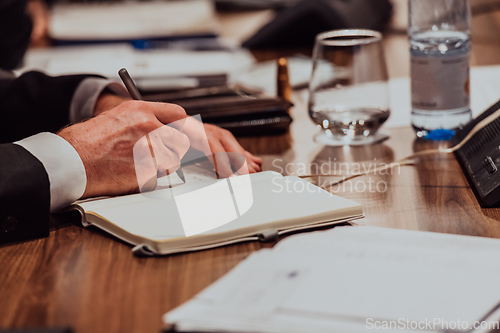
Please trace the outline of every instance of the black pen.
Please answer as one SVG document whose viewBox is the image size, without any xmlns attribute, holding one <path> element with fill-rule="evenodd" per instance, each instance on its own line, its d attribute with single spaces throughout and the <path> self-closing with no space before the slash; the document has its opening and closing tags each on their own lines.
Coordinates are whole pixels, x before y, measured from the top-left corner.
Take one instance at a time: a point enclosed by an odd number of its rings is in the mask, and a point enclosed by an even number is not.
<svg viewBox="0 0 500 333">
<path fill-rule="evenodd" d="M 139 91 L 137 87 L 126 69 L 124 68 L 123 68 L 118 71 L 119 75 L 127 89 L 129 93 L 134 100 L 143 100 L 142 96 Z M 182 169 L 180 165 L 179 167 L 176 171 L 177 174 L 181 180 L 185 183 L 186 183 L 184 174 Z"/>
</svg>

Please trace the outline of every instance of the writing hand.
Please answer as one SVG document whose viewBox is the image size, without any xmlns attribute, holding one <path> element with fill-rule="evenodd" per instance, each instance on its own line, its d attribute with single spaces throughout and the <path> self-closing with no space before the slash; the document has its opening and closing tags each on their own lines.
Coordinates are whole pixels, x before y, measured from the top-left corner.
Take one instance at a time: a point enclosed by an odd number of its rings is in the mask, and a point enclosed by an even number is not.
<svg viewBox="0 0 500 333">
<path fill-rule="evenodd" d="M 202 125 L 193 118 L 190 118 L 184 125 L 181 131 L 187 135 L 190 140 L 192 147 L 202 152 L 213 161 L 212 155 L 218 152 L 232 152 L 241 154 L 246 160 L 249 172 L 253 173 L 261 171 L 262 160 L 244 149 L 239 143 L 231 132 L 214 125 L 206 124 Z M 109 94 L 103 94 L 98 100 L 95 108 L 94 115 L 97 115 L 122 103 L 129 99 Z M 218 174 L 222 177 L 227 177 L 232 175 L 231 164 L 239 164 L 222 154 L 217 154 L 219 160 L 214 163 Z M 206 132 L 206 137 L 202 134 Z M 206 145 L 207 140 L 209 145 Z"/>
<path fill-rule="evenodd" d="M 84 193 L 83 198 L 104 195 L 118 195 L 137 192 L 140 186 L 145 186 L 137 182 L 155 177 L 165 171 L 169 173 L 175 171 L 180 164 L 180 160 L 190 147 L 189 138 L 175 129 L 164 125 L 186 117 L 185 111 L 179 106 L 172 104 L 137 101 L 127 101 L 108 111 L 104 112 L 98 116 L 87 121 L 63 129 L 58 134 L 72 145 L 78 153 L 85 167 L 87 178 L 87 186 Z M 155 162 L 155 168 L 151 168 L 152 162 L 151 156 L 147 156 L 139 170 L 146 173 L 142 175 L 136 174 L 136 167 L 134 163 L 134 148 L 136 144 L 142 145 L 149 154 L 149 143 L 143 138 L 152 132 L 151 145 L 158 153 Z"/>
</svg>

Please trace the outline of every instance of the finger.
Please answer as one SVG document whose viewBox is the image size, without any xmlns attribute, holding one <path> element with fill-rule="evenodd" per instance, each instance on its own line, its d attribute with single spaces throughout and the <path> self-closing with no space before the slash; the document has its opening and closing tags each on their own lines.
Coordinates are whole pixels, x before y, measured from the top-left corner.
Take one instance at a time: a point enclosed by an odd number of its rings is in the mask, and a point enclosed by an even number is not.
<svg viewBox="0 0 500 333">
<path fill-rule="evenodd" d="M 214 164 L 216 171 L 220 178 L 228 178 L 233 176 L 233 172 L 231 167 L 231 163 L 227 153 L 223 152 L 217 152 L 213 154 L 214 158 Z"/>
<path fill-rule="evenodd" d="M 232 133 L 228 132 L 224 132 L 226 133 L 222 136 L 221 140 L 227 152 L 236 152 L 241 154 L 244 155 L 248 162 L 252 162 L 260 164 L 263 162 L 260 158 L 256 157 L 242 147 Z"/>
<path fill-rule="evenodd" d="M 243 147 L 241 146 L 232 133 L 226 131 L 221 135 L 220 139 L 224 147 L 225 151 L 232 152 L 236 152 L 241 154 L 244 155 L 245 151 Z"/>
<path fill-rule="evenodd" d="M 184 133 L 189 137 L 191 144 L 193 148 L 204 153 L 207 157 L 212 155 L 209 144 L 209 141 L 207 137 L 207 130 L 210 131 L 216 126 L 212 125 L 204 124 L 194 117 L 187 117 L 184 122 L 184 126 L 180 129 L 182 133 Z"/>
<path fill-rule="evenodd" d="M 237 170 L 239 174 L 247 174 L 250 170 L 250 164 L 251 160 L 247 159 L 246 151 L 244 149 L 230 132 L 225 132 L 228 134 L 223 135 L 221 139 L 224 149 L 228 152 L 230 152 L 229 156 L 231 157 L 231 161 L 233 165 Z M 245 160 L 247 161 L 246 166 L 244 166 L 248 169 L 241 169 Z M 243 161 L 242 161 L 237 157 L 238 155 L 242 157 Z"/>
<path fill-rule="evenodd" d="M 178 121 L 187 117 L 185 110 L 180 106 L 175 104 L 163 103 L 158 103 L 148 102 L 148 107 L 154 114 L 159 121 L 163 124 L 169 124 Z M 179 125 L 182 123 L 180 121 Z"/>
<path fill-rule="evenodd" d="M 254 155 L 247 151 L 245 151 L 245 155 L 247 159 L 259 165 L 262 165 L 262 159 L 258 157 L 254 156 Z"/>
<path fill-rule="evenodd" d="M 261 165 L 257 163 L 253 160 L 252 160 L 248 163 L 251 165 L 257 169 L 255 170 L 259 170 L 261 169 Z"/>
<path fill-rule="evenodd" d="M 245 157 L 251 162 L 256 164 L 259 166 L 259 170 L 262 163 L 262 159 L 257 157 L 253 155 L 247 151 L 245 153 Z"/>
<path fill-rule="evenodd" d="M 250 163 L 249 166 L 249 171 L 251 168 L 251 173 L 258 172 L 260 171 L 260 167 L 254 163 Z"/>
<path fill-rule="evenodd" d="M 169 148 L 173 152 L 181 159 L 185 155 L 188 150 L 190 146 L 190 142 L 187 136 L 174 128 L 167 126 L 162 126 L 157 129 L 149 133 L 149 136 L 153 145 L 153 148 L 163 146 Z"/>
<path fill-rule="evenodd" d="M 249 166 L 246 160 L 244 155 L 236 152 L 227 152 L 229 159 L 230 157 L 231 164 L 236 171 L 235 174 L 242 175 L 249 174 Z"/>
<path fill-rule="evenodd" d="M 162 145 L 158 147 L 154 147 L 157 155 L 155 157 L 158 163 L 157 176 L 159 178 L 169 175 L 175 172 L 180 166 L 180 159 L 178 155 L 174 152 L 165 146 Z"/>
<path fill-rule="evenodd" d="M 233 173 L 232 170 L 230 160 L 222 144 L 219 140 L 213 140 L 209 143 L 212 153 L 213 151 L 213 162 L 217 173 L 220 177 L 225 178 L 231 177 Z"/>
<path fill-rule="evenodd" d="M 253 162 L 254 162 L 259 165 L 262 165 L 263 162 L 262 159 L 248 152 L 247 152 L 251 157 Z"/>
<path fill-rule="evenodd" d="M 167 125 L 183 133 L 185 133 L 184 129 L 186 126 L 188 119 L 190 119 L 188 116 L 187 118 L 183 118 L 172 122 L 164 124 Z"/>
<path fill-rule="evenodd" d="M 157 184 L 156 180 L 157 174 L 157 166 L 154 159 L 151 154 L 149 144 L 146 136 L 143 136 L 134 146 L 133 148 L 134 166 L 136 174 L 136 178 L 138 183 L 139 191 L 142 192 L 150 191 L 155 189 Z"/>
<path fill-rule="evenodd" d="M 249 165 L 249 169 L 253 169 L 252 170 L 250 173 L 258 172 L 262 171 L 261 170 L 260 166 L 253 162 L 252 161 Z"/>
<path fill-rule="evenodd" d="M 162 177 L 171 173 L 178 169 L 182 158 L 189 148 L 189 140 L 186 136 L 175 129 L 168 126 L 162 126 L 149 134 L 154 154 L 158 167 L 158 177 Z"/>
<path fill-rule="evenodd" d="M 247 162 L 248 172 L 251 173 L 260 172 L 261 170 L 260 164 L 263 162 L 260 158 L 257 158 L 243 148 L 231 134 L 231 137 L 225 136 L 222 141 L 224 146 L 226 150 L 231 152 L 235 151 L 240 154 L 245 158 Z M 240 167 L 236 161 L 232 159 L 233 164 L 238 170 Z M 238 174 L 246 174 L 246 172 L 242 172 L 238 171 Z"/>
<path fill-rule="evenodd" d="M 248 173 L 251 174 L 256 172 L 256 171 L 252 166 L 248 166 Z"/>
</svg>

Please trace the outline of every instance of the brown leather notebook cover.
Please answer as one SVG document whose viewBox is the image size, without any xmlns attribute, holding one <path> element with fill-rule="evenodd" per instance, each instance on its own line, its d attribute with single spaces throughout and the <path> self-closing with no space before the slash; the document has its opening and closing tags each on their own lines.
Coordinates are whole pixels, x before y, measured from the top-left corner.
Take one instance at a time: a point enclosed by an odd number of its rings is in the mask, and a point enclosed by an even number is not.
<svg viewBox="0 0 500 333">
<path fill-rule="evenodd" d="M 287 131 L 292 120 L 287 111 L 294 105 L 289 102 L 281 98 L 246 96 L 242 96 L 235 94 L 224 94 L 208 97 L 185 98 L 164 100 L 164 101 L 181 105 L 189 115 L 200 115 L 203 122 L 214 124 L 229 130 L 235 135 L 251 135 L 279 134 Z M 153 99 L 158 101 L 161 95 L 155 95 Z"/>
<path fill-rule="evenodd" d="M 280 98 L 258 98 L 236 97 L 223 97 L 217 98 L 181 101 L 179 104 L 183 107 L 189 115 L 195 115 L 199 114 L 204 122 L 214 124 L 229 130 L 235 135 L 252 135 L 279 134 L 287 131 L 292 120 L 288 113 L 288 111 L 292 104 L 285 100 Z"/>
</svg>

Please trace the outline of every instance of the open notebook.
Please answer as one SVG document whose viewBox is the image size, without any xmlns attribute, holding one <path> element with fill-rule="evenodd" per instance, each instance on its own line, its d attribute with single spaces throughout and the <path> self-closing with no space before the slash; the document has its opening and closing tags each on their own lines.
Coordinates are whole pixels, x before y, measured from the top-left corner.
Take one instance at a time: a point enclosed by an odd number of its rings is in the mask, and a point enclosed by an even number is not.
<svg viewBox="0 0 500 333">
<path fill-rule="evenodd" d="M 282 234 L 304 229 L 310 229 L 357 219 L 363 216 L 360 204 L 334 195 L 297 177 L 285 177 L 275 172 L 263 172 L 258 174 L 238 176 L 227 179 L 214 180 L 162 189 L 149 193 L 137 194 L 80 203 L 74 206 L 82 213 L 84 226 L 94 225 L 134 246 L 134 253 L 139 255 L 168 254 L 206 249 L 244 241 L 258 240 L 267 241 L 273 240 Z"/>
</svg>

